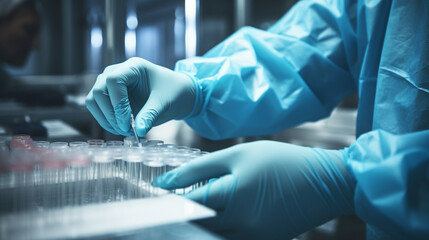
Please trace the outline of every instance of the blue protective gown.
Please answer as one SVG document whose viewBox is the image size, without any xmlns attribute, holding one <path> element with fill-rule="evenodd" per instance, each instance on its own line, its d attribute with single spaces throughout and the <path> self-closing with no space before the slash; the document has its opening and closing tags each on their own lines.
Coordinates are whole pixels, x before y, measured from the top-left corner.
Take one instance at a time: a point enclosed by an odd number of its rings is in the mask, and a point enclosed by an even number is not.
<svg viewBox="0 0 429 240">
<path fill-rule="evenodd" d="M 212 139 L 271 134 L 307 121 L 314 121 L 328 116 L 336 105 L 346 96 L 355 91 L 359 92 L 357 131 L 358 140 L 350 148 L 347 163 L 356 182 L 354 202 L 357 215 L 366 222 L 394 236 L 400 236 L 429 239 L 429 129 L 429 56 L 429 1 L 421 0 L 358 0 L 299 1 L 289 12 L 267 31 L 246 27 L 238 31 L 203 56 L 179 61 L 175 70 L 188 74 L 199 84 L 197 102 L 203 106 L 201 112 L 185 121 L 201 135 Z"/>
</svg>

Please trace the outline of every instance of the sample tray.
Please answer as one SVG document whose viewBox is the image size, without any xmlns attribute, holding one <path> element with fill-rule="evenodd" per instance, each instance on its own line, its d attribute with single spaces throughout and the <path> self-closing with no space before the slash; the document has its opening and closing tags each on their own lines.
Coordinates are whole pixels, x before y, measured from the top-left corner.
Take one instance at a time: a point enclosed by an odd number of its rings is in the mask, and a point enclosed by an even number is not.
<svg viewBox="0 0 429 240">
<path fill-rule="evenodd" d="M 82 202 L 82 195 L 78 206 L 74 200 L 67 192 L 73 190 L 79 183 L 67 182 L 50 185 L 39 185 L 28 189 L 10 188 L 0 188 L 0 239 L 79 239 L 112 237 L 140 231 L 144 229 L 184 222 L 216 216 L 214 211 L 178 195 L 172 194 L 167 191 L 142 184 L 136 185 L 119 178 L 105 179 L 101 182 L 103 189 L 96 189 L 100 185 L 100 180 L 88 180 L 87 189 L 83 193 L 86 202 Z M 31 191 L 32 204 L 24 203 L 16 207 L 16 201 L 12 201 L 14 194 Z M 42 194 L 47 191 L 52 191 L 56 189 L 63 189 L 61 196 L 45 200 Z M 104 190 L 106 186 L 110 187 L 109 191 Z M 115 193 L 111 195 L 105 193 Z"/>
</svg>

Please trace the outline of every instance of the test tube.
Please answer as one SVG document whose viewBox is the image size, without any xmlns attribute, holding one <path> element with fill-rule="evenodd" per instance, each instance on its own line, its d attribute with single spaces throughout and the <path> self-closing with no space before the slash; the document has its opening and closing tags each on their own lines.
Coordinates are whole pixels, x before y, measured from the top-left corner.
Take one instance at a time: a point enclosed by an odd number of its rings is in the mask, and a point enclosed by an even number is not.
<svg viewBox="0 0 429 240">
<path fill-rule="evenodd" d="M 26 148 L 28 147 L 27 143 L 32 141 L 31 137 L 28 135 L 23 134 L 21 135 L 16 135 L 12 136 L 10 144 L 10 148 L 12 149 L 17 148 Z"/>
<path fill-rule="evenodd" d="M 173 168 L 171 164 L 172 162 L 174 166 L 175 165 L 174 162 L 176 162 L 175 159 L 175 153 L 177 146 L 173 144 L 164 144 L 158 148 L 159 153 L 166 165 L 166 171 L 169 171 L 173 169 Z"/>
<path fill-rule="evenodd" d="M 166 172 L 166 163 L 163 155 L 156 149 L 152 149 L 148 148 L 150 149 L 145 150 L 144 154 L 142 171 L 143 179 L 147 184 L 149 186 L 150 186 L 152 181 L 157 177 Z"/>
<path fill-rule="evenodd" d="M 198 187 L 201 187 L 207 184 L 208 184 L 209 180 L 202 180 L 204 181 L 200 181 L 198 184 Z M 210 152 L 205 151 L 201 151 L 199 157 L 201 157 L 205 155 L 210 154 Z"/>
<path fill-rule="evenodd" d="M 123 154 L 123 177 L 126 182 L 131 183 L 139 187 L 140 187 L 142 183 L 142 179 L 141 172 L 143 156 L 144 149 L 140 147 L 132 147 L 124 149 Z M 133 198 L 140 197 L 139 194 L 140 193 L 139 188 L 136 188 L 126 183 L 125 187 L 124 185 L 126 196 L 128 198 Z"/>
<path fill-rule="evenodd" d="M 123 146 L 123 141 L 115 140 L 108 140 L 110 141 L 106 141 L 106 145 L 109 146 Z"/>
<path fill-rule="evenodd" d="M 114 159 L 110 152 L 105 148 L 98 148 L 100 149 L 95 149 L 93 154 L 92 157 L 93 162 L 97 164 L 101 164 L 102 166 L 101 167 L 96 169 L 95 179 L 104 178 L 111 178 L 113 175 L 113 163 L 112 163 Z"/>
<path fill-rule="evenodd" d="M 163 152 L 167 152 L 165 151 L 171 152 L 176 150 L 177 146 L 174 144 L 162 144 L 158 149 Z"/>
<path fill-rule="evenodd" d="M 124 147 L 130 147 L 137 144 L 137 142 L 134 136 L 128 136 L 126 137 L 125 137 L 123 141 L 124 145 Z"/>
<path fill-rule="evenodd" d="M 200 156 L 201 152 L 201 150 L 197 148 L 190 148 L 190 155 L 188 161 L 189 162 Z M 201 183 L 202 182 L 197 182 L 199 183 L 194 184 L 191 186 L 191 190 L 195 190 L 196 188 L 200 187 Z"/>
<path fill-rule="evenodd" d="M 66 182 L 68 175 L 67 161 L 69 152 L 69 147 L 68 142 L 53 142 L 49 145 L 55 158 L 57 158 L 57 162 L 60 163 L 58 168 L 54 168 L 53 175 L 54 173 L 54 180 L 53 184 L 55 184 L 54 193 L 54 197 L 56 202 L 54 206 L 59 207 L 64 206 L 67 202 L 66 194 L 67 192 L 67 186 Z"/>
<path fill-rule="evenodd" d="M 118 177 L 120 175 L 121 169 L 122 151 L 124 146 L 123 145 L 123 141 L 107 141 L 106 144 L 107 149 L 109 150 L 114 159 L 114 177 Z"/>
<path fill-rule="evenodd" d="M 40 171 L 42 175 L 43 189 L 43 207 L 47 208 L 52 207 L 56 207 L 63 206 L 66 202 L 66 195 L 65 176 L 67 164 L 66 158 L 68 149 L 64 147 L 64 144 L 58 144 L 58 148 L 54 147 L 54 148 L 51 147 L 50 151 L 46 151 L 43 155 L 40 164 Z"/>
<path fill-rule="evenodd" d="M 72 141 L 74 142 L 70 142 L 69 145 L 70 148 L 83 148 L 88 146 L 89 144 L 87 142 L 79 141 Z"/>
<path fill-rule="evenodd" d="M 160 140 L 149 140 L 142 146 L 147 147 L 152 147 L 157 148 L 161 147 L 164 143 L 164 141 Z"/>
<path fill-rule="evenodd" d="M 192 158 L 192 156 L 195 151 L 194 151 L 195 149 L 190 148 L 186 146 L 180 146 L 176 147 L 175 153 L 182 158 L 184 163 L 185 163 L 189 162 Z"/>
<path fill-rule="evenodd" d="M 197 148 L 190 148 L 191 154 L 191 158 L 193 158 L 197 157 L 201 154 L 201 150 Z"/>
<path fill-rule="evenodd" d="M 199 152 L 195 149 L 193 149 L 186 146 L 178 146 L 176 149 L 175 153 L 177 156 L 177 158 L 181 159 L 180 165 L 178 167 L 186 165 L 192 158 L 192 156 L 194 152 Z M 185 194 L 195 188 L 195 186 L 189 186 L 189 187 L 175 190 L 175 193 L 180 194 Z"/>
<path fill-rule="evenodd" d="M 94 169 L 93 176 L 95 180 L 95 201 L 101 202 L 107 201 L 109 202 L 113 200 L 115 195 L 114 190 L 114 185 L 112 181 L 113 173 L 114 162 L 114 158 L 106 148 L 99 148 L 94 150 L 92 157 Z"/>
<path fill-rule="evenodd" d="M 100 139 L 91 139 L 87 140 L 87 143 L 90 145 L 102 145 L 106 142 L 104 140 Z"/>
<path fill-rule="evenodd" d="M 40 163 L 42 159 L 43 153 L 47 151 L 50 151 L 50 142 L 46 141 L 33 141 L 31 151 L 33 155 L 35 163 L 35 167 L 33 176 L 34 178 L 34 184 L 39 187 L 36 188 L 40 190 L 40 186 L 42 183 L 42 175 L 40 171 Z M 42 193 L 36 192 L 36 195 L 38 196 Z"/>
<path fill-rule="evenodd" d="M 51 148 L 54 149 L 67 149 L 68 147 L 68 143 L 66 142 L 52 142 L 50 145 Z"/>
<path fill-rule="evenodd" d="M 184 161 L 183 157 L 179 154 L 176 153 L 176 146 L 173 148 L 171 148 L 163 151 L 162 155 L 166 164 L 166 170 L 167 172 L 172 170 L 176 168 L 181 165 Z"/>
<path fill-rule="evenodd" d="M 12 187 L 13 195 L 13 210 L 16 211 L 22 211 L 20 210 L 31 208 L 34 203 L 33 186 L 33 172 L 35 164 L 33 160 L 32 155 L 28 149 L 20 148 L 16 148 L 11 151 L 9 162 L 9 170 L 11 173 L 13 188 Z"/>
<path fill-rule="evenodd" d="M 71 205 L 80 205 L 86 203 L 88 200 L 90 177 L 92 163 L 91 156 L 91 151 L 88 150 L 89 146 L 88 142 L 80 141 L 74 141 L 69 143 L 70 151 L 69 161 L 68 168 L 69 171 L 67 175 L 72 183 L 69 184 L 70 186 L 69 190 L 71 195 L 70 202 Z"/>
<path fill-rule="evenodd" d="M 70 153 L 68 162 L 69 174 L 69 197 L 70 195 L 69 204 L 72 205 L 81 205 L 86 203 L 89 192 L 88 187 L 89 176 L 90 174 L 91 156 L 86 153 L 84 147 L 75 147 L 70 149 Z"/>
<path fill-rule="evenodd" d="M 34 146 L 37 148 L 49 148 L 50 146 L 50 142 L 46 141 L 33 141 Z"/>
<path fill-rule="evenodd" d="M 105 148 L 106 144 L 103 139 L 89 139 L 91 140 L 87 140 L 88 146 L 88 153 L 92 158 L 96 155 L 98 150 L 101 148 Z M 91 166 L 91 179 L 95 180 L 97 179 L 95 166 L 97 165 L 93 164 Z"/>
<path fill-rule="evenodd" d="M 13 139 L 31 139 L 31 136 L 26 134 L 15 134 L 17 135 L 13 135 L 12 138 Z"/>
<path fill-rule="evenodd" d="M 147 186 L 150 187 L 151 185 L 152 180 L 161 174 L 166 172 L 166 167 L 165 162 L 162 156 L 162 150 L 169 150 L 168 148 L 164 149 L 162 149 L 163 144 L 164 146 L 164 141 L 160 140 L 148 140 L 144 145 L 145 148 L 149 150 L 145 154 L 145 160 L 143 163 L 143 171 L 146 177 L 145 179 L 147 183 Z"/>
</svg>

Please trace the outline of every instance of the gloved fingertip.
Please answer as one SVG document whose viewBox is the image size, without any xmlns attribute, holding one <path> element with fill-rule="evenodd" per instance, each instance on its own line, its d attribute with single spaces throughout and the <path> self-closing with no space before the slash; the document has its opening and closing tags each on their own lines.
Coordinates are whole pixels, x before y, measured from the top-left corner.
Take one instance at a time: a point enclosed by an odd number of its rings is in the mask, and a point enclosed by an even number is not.
<svg viewBox="0 0 429 240">
<path fill-rule="evenodd" d="M 176 183 L 176 175 L 174 171 L 174 170 L 167 173 L 163 174 L 156 178 L 152 181 L 151 185 L 155 187 L 158 187 L 166 189 L 173 189 L 178 187 Z"/>
<path fill-rule="evenodd" d="M 136 127 L 136 132 L 139 137 L 143 137 L 147 134 L 148 130 Z"/>
<path fill-rule="evenodd" d="M 161 184 L 160 185 L 161 180 L 159 180 L 159 176 L 158 178 L 154 179 L 151 184 L 153 187 L 162 187 L 160 186 Z"/>
<path fill-rule="evenodd" d="M 137 120 L 136 118 L 136 131 L 138 136 L 142 137 L 146 135 L 149 130 L 150 130 L 151 126 L 152 125 L 148 124 L 146 120 L 142 118 L 138 118 Z"/>
<path fill-rule="evenodd" d="M 183 195 L 182 196 L 190 200 L 203 204 L 205 198 L 203 197 L 206 195 L 206 191 L 205 191 L 200 188 L 200 189 L 193 190 Z"/>
</svg>

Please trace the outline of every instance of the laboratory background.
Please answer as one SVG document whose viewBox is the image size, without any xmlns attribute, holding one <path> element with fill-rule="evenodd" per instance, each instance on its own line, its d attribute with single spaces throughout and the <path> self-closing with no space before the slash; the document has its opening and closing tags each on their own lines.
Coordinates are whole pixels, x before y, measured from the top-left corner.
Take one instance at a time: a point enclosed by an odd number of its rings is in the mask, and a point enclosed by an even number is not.
<svg viewBox="0 0 429 240">
<path fill-rule="evenodd" d="M 132 57 L 140 57 L 173 70 L 177 60 L 202 55 L 243 26 L 251 26 L 261 29 L 268 29 L 295 4 L 294 0 L 57 0 L 39 0 L 35 6 L 39 14 L 38 42 L 22 67 L 1 63 L 2 73 L 6 75 L 12 90 L 0 97 L 0 147 L 5 148 L 20 162 L 30 158 L 41 163 L 33 165 L 21 164 L 1 171 L 0 204 L 0 239 L 192 239 L 223 239 L 219 235 L 199 225 L 199 219 L 212 217 L 215 212 L 181 197 L 181 191 L 169 192 L 144 185 L 143 174 L 150 181 L 160 174 L 157 167 L 143 167 L 132 161 L 139 156 L 135 145 L 155 146 L 146 154 L 157 160 L 166 151 L 171 158 L 192 158 L 241 143 L 265 139 L 312 147 L 339 149 L 349 146 L 356 140 L 355 135 L 357 96 L 353 94 L 342 101 L 328 118 L 315 122 L 307 123 L 267 136 L 234 138 L 214 141 L 200 136 L 182 121 L 171 121 L 153 128 L 138 144 L 133 137 L 116 136 L 106 131 L 98 124 L 85 105 L 86 96 L 105 67 L 122 62 Z M 365 239 L 365 224 L 354 215 L 337 218 L 301 235 L 296 239 Z M 31 149 L 42 149 L 55 145 L 55 153 L 23 152 L 15 149 L 32 144 Z M 74 164 L 48 161 L 53 155 L 66 157 L 78 156 L 81 160 Z M 106 160 L 108 155 L 114 155 L 116 151 L 120 151 L 118 159 Z M 89 147 L 79 151 L 70 149 L 83 146 Z"/>
</svg>

